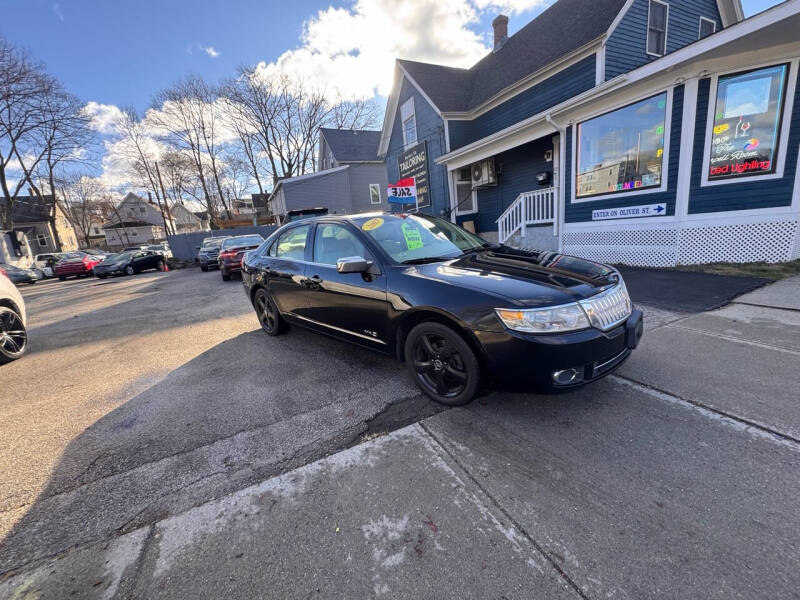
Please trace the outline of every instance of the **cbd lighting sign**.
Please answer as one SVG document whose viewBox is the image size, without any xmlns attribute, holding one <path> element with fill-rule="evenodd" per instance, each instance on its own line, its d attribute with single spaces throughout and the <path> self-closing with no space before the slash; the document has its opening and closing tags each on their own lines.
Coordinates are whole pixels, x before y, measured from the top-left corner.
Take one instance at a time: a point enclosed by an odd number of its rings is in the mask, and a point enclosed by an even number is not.
<svg viewBox="0 0 800 600">
<path fill-rule="evenodd" d="M 415 178 L 411 178 L 401 179 L 395 184 L 389 186 L 387 195 L 389 203 L 406 204 L 417 204 L 417 190 Z"/>
</svg>

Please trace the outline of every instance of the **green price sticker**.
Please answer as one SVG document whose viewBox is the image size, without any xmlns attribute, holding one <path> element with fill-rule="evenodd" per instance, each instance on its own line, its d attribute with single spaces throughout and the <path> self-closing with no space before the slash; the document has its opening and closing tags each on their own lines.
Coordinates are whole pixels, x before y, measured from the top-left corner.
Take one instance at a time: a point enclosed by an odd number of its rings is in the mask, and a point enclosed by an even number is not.
<svg viewBox="0 0 800 600">
<path fill-rule="evenodd" d="M 401 228 L 405 241 L 408 250 L 415 250 L 423 247 L 423 244 L 419 230 L 410 226 L 405 223 L 402 223 Z"/>
</svg>

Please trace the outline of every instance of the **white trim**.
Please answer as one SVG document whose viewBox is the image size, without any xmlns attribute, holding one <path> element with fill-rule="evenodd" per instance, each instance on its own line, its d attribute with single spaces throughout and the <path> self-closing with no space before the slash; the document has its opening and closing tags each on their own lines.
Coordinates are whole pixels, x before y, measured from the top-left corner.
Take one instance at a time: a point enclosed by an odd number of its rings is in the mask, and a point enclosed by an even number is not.
<svg viewBox="0 0 800 600">
<path fill-rule="evenodd" d="M 684 85 L 683 109 L 681 131 L 681 142 L 679 152 L 679 164 L 678 179 L 676 191 L 676 199 L 675 214 L 679 217 L 685 217 L 688 213 L 688 207 L 691 188 L 691 174 L 693 159 L 699 79 L 694 77 L 687 80 Z"/>
<path fill-rule="evenodd" d="M 595 86 L 602 84 L 605 79 L 606 46 L 605 40 L 596 54 L 596 59 Z"/>
<path fill-rule="evenodd" d="M 648 5 L 647 30 L 645 50 L 647 55 L 661 58 L 667 54 L 667 41 L 669 25 L 669 17 L 670 7 L 669 3 L 663 0 L 649 0 Z M 651 10 L 653 3 L 660 4 L 666 7 L 665 23 L 663 49 L 663 53 L 654 53 L 650 51 L 649 38 L 650 40 L 650 28 L 651 30 L 650 22 Z"/>
<path fill-rule="evenodd" d="M 667 192 L 668 188 L 670 156 L 671 127 L 672 121 L 673 95 L 674 87 L 653 91 L 631 101 L 627 101 L 610 110 L 600 110 L 592 116 L 587 116 L 580 122 L 585 122 L 597 117 L 602 116 L 644 100 L 654 97 L 666 92 L 667 96 L 667 102 L 665 108 L 664 154 L 662 158 L 662 175 L 659 187 L 640 190 L 624 191 L 581 198 L 577 197 L 576 185 L 578 168 L 577 159 L 577 136 L 580 123 L 574 123 L 572 134 L 572 157 L 570 178 L 571 192 L 571 204 L 576 204 L 620 198 L 624 199 L 642 195 Z"/>
<path fill-rule="evenodd" d="M 444 133 L 445 139 L 445 153 L 450 153 L 450 146 L 449 125 L 449 121 L 447 118 L 443 118 Z"/>
<path fill-rule="evenodd" d="M 723 27 L 728 27 L 744 20 L 744 12 L 742 7 L 741 0 L 717 0 L 717 6 L 722 22 Z"/>
<path fill-rule="evenodd" d="M 402 65 L 398 61 L 398 66 L 404 75 L 431 107 L 432 107 L 439 117 L 443 116 L 440 110 L 425 92 L 422 88 L 414 79 Z"/>
<path fill-rule="evenodd" d="M 606 35 L 606 39 L 610 38 L 612 34 L 616 29 L 633 4 L 635 0 L 626 0 L 626 3 L 616 16 L 612 23 L 608 29 Z"/>
<path fill-rule="evenodd" d="M 717 22 L 710 18 L 703 16 L 699 17 L 698 32 L 697 40 L 704 39 L 702 35 L 702 25 L 704 21 L 713 24 L 713 31 L 710 35 L 716 34 L 717 26 Z M 704 36 L 707 37 L 709 36 Z"/>
<path fill-rule="evenodd" d="M 703 168 L 701 182 L 701 187 L 712 187 L 739 183 L 765 181 L 783 178 L 786 158 L 789 142 L 789 135 L 793 112 L 793 104 L 798 76 L 797 72 L 799 64 L 798 58 L 785 61 L 772 61 L 753 66 L 741 67 L 716 73 L 712 76 L 709 91 L 707 118 L 705 134 L 703 140 Z M 777 66 L 782 62 L 788 63 L 789 74 L 784 92 L 784 99 L 781 128 L 778 137 L 778 149 L 776 173 L 709 181 L 708 176 L 711 146 L 708 142 L 713 129 L 719 77 L 729 74 L 750 71 Z"/>
</svg>

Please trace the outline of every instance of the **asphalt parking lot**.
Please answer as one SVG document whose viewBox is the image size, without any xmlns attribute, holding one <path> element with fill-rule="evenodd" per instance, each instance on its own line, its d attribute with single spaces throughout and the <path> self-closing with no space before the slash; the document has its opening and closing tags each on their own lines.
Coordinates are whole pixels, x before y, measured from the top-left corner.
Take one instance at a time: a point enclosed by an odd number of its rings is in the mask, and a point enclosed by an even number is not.
<svg viewBox="0 0 800 600">
<path fill-rule="evenodd" d="M 0 598 L 35 593 L 42 597 L 177 597 L 396 597 L 753 598 L 800 597 L 800 469 L 800 304 L 800 282 L 787 282 L 752 292 L 715 311 L 700 313 L 764 282 L 740 282 L 705 307 L 695 296 L 683 304 L 656 293 L 657 302 L 643 304 L 648 322 L 644 344 L 616 375 L 571 394 L 550 397 L 493 393 L 466 407 L 444 411 L 421 397 L 395 361 L 297 329 L 277 339 L 263 335 L 238 281 L 223 283 L 217 274 L 192 269 L 101 281 L 44 282 L 25 289 L 31 340 L 30 354 L 0 371 Z"/>
</svg>

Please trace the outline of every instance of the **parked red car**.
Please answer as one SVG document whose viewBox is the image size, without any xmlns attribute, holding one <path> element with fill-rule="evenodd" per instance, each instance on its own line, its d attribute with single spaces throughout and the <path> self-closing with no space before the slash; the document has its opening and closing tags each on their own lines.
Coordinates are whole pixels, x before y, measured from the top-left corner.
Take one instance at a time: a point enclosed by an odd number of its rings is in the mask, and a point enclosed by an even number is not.
<svg viewBox="0 0 800 600">
<path fill-rule="evenodd" d="M 218 257 L 218 262 L 223 281 L 229 281 L 232 273 L 241 271 L 242 260 L 245 252 L 257 248 L 263 243 L 264 239 L 258 234 L 228 237 L 222 241 Z"/>
<path fill-rule="evenodd" d="M 81 252 L 69 252 L 60 260 L 53 267 L 54 276 L 58 277 L 62 281 L 71 276 L 80 277 L 93 275 L 93 270 L 94 266 L 102 261 L 102 257 Z"/>
</svg>

